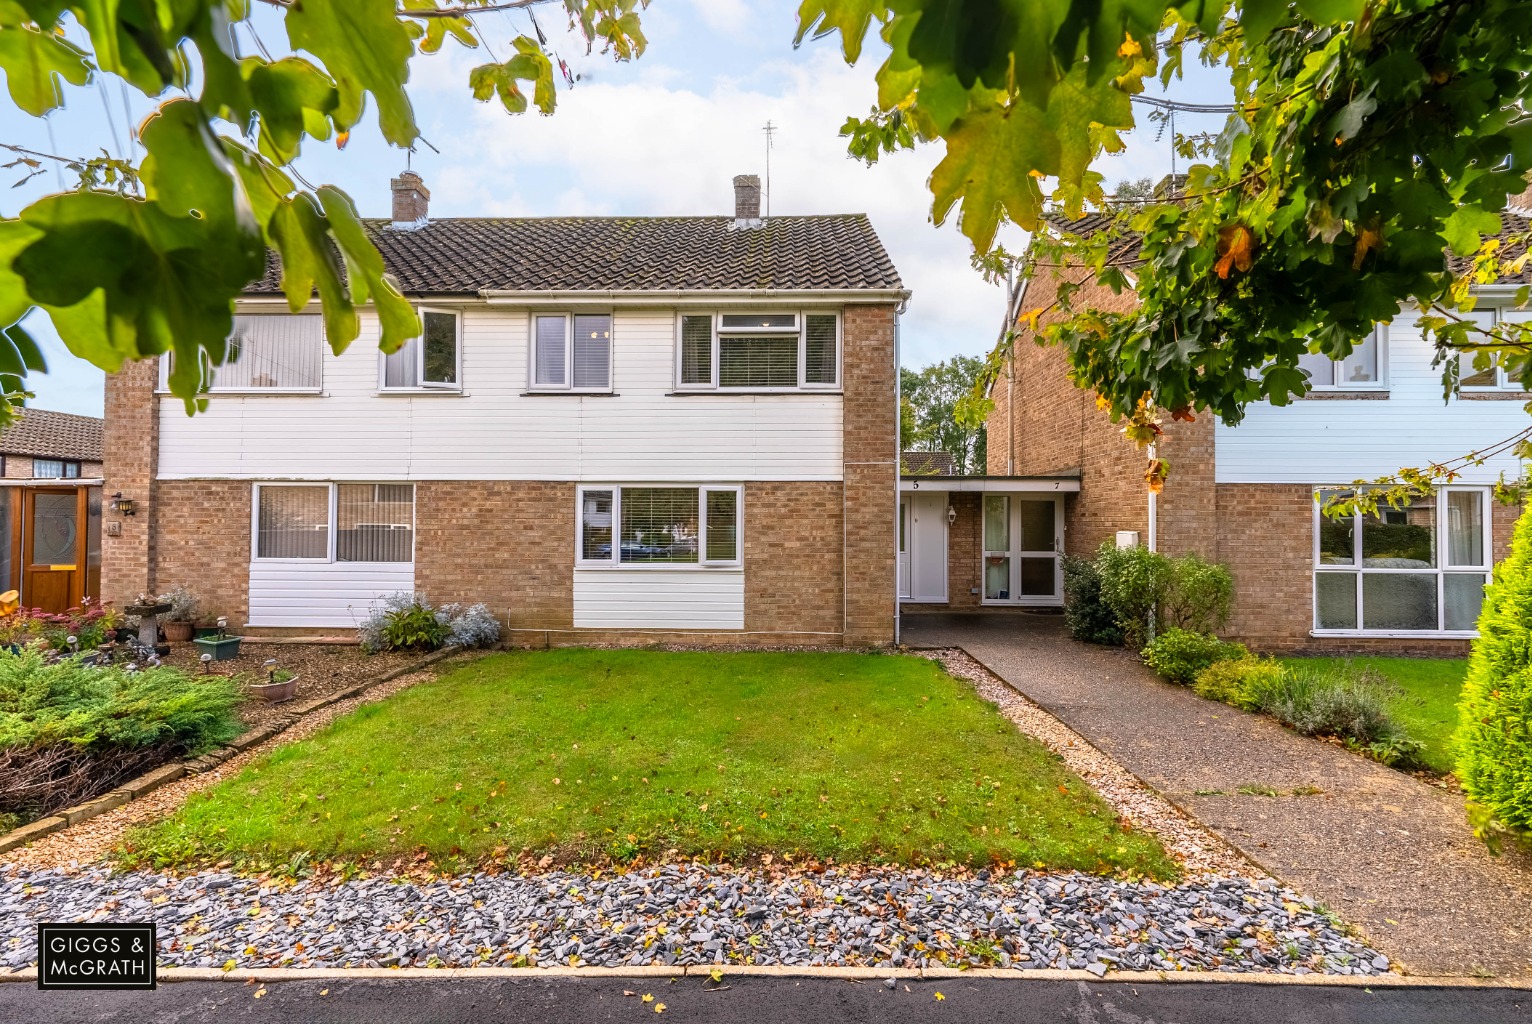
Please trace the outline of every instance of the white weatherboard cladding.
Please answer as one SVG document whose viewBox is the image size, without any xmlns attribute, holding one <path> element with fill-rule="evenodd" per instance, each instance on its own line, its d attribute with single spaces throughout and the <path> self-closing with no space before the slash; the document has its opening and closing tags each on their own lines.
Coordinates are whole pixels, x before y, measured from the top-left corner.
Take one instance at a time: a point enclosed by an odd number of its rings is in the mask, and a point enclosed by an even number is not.
<svg viewBox="0 0 1532 1024">
<path fill-rule="evenodd" d="M 354 628 L 366 617 L 370 606 L 391 594 L 414 591 L 414 563 L 309 562 L 256 560 L 250 563 L 249 590 L 249 626 L 274 627 Z"/>
<path fill-rule="evenodd" d="M 742 630 L 744 626 L 744 572 L 740 570 L 642 568 L 638 569 L 575 569 L 573 587 L 573 623 L 576 628 Z"/>
<path fill-rule="evenodd" d="M 1388 327 L 1386 398 L 1298 400 L 1288 406 L 1252 405 L 1238 427 L 1216 426 L 1216 482 L 1221 483 L 1342 483 L 1379 477 L 1399 470 L 1458 458 L 1509 437 L 1528 426 L 1523 401 L 1508 399 L 1442 401 L 1441 367 L 1431 367 L 1433 351 L 1407 313 Z M 1492 483 L 1504 472 L 1509 479 L 1520 475 L 1517 459 L 1502 455 L 1479 467 L 1467 467 L 1457 483 Z"/>
<path fill-rule="evenodd" d="M 842 476 L 842 399 L 834 394 L 672 396 L 676 314 L 669 309 L 615 311 L 613 373 L 616 396 L 527 396 L 529 319 L 526 309 L 476 308 L 464 311 L 462 366 L 464 394 L 378 395 L 377 322 L 365 313 L 361 336 L 340 357 L 325 356 L 323 395 L 211 395 L 206 412 L 187 418 L 180 402 L 166 397 L 160 407 L 160 478 L 379 480 L 503 479 L 637 481 L 841 480 Z"/>
</svg>

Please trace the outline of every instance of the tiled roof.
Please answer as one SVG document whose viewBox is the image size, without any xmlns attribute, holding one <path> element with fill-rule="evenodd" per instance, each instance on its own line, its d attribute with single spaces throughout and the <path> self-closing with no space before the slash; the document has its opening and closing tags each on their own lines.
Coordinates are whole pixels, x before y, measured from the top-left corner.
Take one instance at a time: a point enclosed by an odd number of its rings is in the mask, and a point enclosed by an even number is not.
<svg viewBox="0 0 1532 1024">
<path fill-rule="evenodd" d="M 432 220 L 417 228 L 398 230 L 382 219 L 365 221 L 366 229 L 406 293 L 417 295 L 475 294 L 482 290 L 562 291 L 803 289 L 901 289 L 901 280 L 866 215 L 774 216 L 758 227 L 737 228 L 728 217 L 657 217 L 449 218 Z M 267 275 L 247 293 L 279 292 L 280 268 L 270 256 Z"/>
<path fill-rule="evenodd" d="M 1106 212 L 1091 212 L 1078 219 L 1072 219 L 1059 212 L 1044 214 L 1044 221 L 1058 231 L 1069 232 L 1082 237 L 1089 237 L 1112 226 L 1119 216 L 1116 211 Z M 1141 238 L 1137 233 L 1125 230 L 1121 236 L 1121 240 L 1109 255 L 1112 260 L 1121 263 L 1130 263 L 1137 258 L 1141 244 Z"/>
<path fill-rule="evenodd" d="M 102 459 L 102 419 L 47 410 L 27 408 L 21 411 L 20 419 L 0 432 L 0 453 L 28 455 L 59 459 L 98 461 Z"/>
<path fill-rule="evenodd" d="M 1511 209 L 1501 214 L 1502 229 L 1497 236 L 1504 241 L 1513 236 L 1525 237 L 1532 223 L 1532 210 L 1523 209 L 1513 205 Z M 1474 259 L 1458 257 L 1448 252 L 1448 266 L 1454 273 L 1463 274 L 1471 270 Z M 1532 271 L 1526 271 L 1519 275 L 1501 276 L 1496 283 L 1505 284 L 1532 282 Z M 1525 251 L 1525 245 L 1514 244 L 1505 248 L 1498 254 L 1499 258 L 1513 258 Z M 1513 204 L 1520 197 L 1512 197 Z"/>
<path fill-rule="evenodd" d="M 950 476 L 954 474 L 954 457 L 952 453 L 941 451 L 905 451 L 901 453 L 902 472 L 911 475 L 933 475 Z"/>
</svg>

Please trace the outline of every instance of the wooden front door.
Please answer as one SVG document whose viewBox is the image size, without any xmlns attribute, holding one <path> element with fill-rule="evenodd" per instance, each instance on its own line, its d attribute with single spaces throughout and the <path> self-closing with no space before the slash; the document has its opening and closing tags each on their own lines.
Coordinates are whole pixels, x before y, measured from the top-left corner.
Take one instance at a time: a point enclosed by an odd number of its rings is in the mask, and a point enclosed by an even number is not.
<svg viewBox="0 0 1532 1024">
<path fill-rule="evenodd" d="M 54 489 L 29 487 L 25 492 L 21 560 L 23 571 L 21 601 L 26 606 L 52 613 L 61 613 L 80 603 L 84 595 L 86 551 L 85 547 L 86 493 L 83 488 Z"/>
</svg>

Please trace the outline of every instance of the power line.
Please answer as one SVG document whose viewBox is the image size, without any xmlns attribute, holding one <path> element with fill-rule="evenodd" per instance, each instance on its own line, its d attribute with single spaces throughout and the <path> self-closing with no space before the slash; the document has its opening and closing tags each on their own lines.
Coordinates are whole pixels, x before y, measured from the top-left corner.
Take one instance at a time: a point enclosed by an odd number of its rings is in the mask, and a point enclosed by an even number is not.
<svg viewBox="0 0 1532 1024">
<path fill-rule="evenodd" d="M 1151 106 L 1173 112 L 1218 113 L 1233 113 L 1238 109 L 1235 105 L 1201 104 L 1185 103 L 1161 98 L 1142 95 L 1134 95 L 1130 97 L 1133 102 Z"/>
</svg>

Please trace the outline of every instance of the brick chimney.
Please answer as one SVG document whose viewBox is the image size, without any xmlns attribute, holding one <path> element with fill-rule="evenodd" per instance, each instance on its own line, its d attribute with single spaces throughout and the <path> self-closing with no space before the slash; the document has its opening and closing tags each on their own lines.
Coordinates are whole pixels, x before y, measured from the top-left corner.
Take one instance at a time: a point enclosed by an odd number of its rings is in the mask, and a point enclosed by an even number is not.
<svg viewBox="0 0 1532 1024">
<path fill-rule="evenodd" d="M 424 225 L 427 220 L 430 194 L 419 175 L 407 170 L 391 181 L 392 199 L 392 227 L 403 231 Z"/>
<path fill-rule="evenodd" d="M 763 222 L 761 216 L 761 183 L 758 175 L 738 175 L 733 178 L 735 197 L 735 213 L 734 228 L 760 227 Z"/>
</svg>

